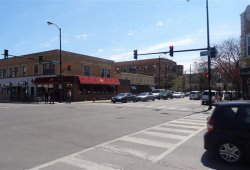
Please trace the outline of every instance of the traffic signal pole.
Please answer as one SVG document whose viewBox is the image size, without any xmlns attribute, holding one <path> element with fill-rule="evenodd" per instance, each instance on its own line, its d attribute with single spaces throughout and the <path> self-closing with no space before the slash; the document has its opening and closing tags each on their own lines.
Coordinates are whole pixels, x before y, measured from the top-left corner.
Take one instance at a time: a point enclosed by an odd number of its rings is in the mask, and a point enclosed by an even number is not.
<svg viewBox="0 0 250 170">
<path fill-rule="evenodd" d="M 174 53 L 179 52 L 185 52 L 196 51 L 209 50 L 206 48 L 197 48 L 199 49 L 194 49 L 180 50 L 173 51 Z M 146 55 L 161 54 L 167 54 L 170 52 L 168 51 L 166 52 L 162 52 L 148 53 L 144 53 L 138 54 L 137 52 L 137 56 L 140 55 Z"/>
</svg>

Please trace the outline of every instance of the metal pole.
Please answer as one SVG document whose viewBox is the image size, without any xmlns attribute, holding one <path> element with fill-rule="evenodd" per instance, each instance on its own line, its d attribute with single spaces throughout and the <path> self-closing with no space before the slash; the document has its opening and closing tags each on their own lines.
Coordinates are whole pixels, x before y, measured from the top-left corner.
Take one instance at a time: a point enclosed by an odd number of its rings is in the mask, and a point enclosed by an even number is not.
<svg viewBox="0 0 250 170">
<path fill-rule="evenodd" d="M 60 66 L 60 73 L 59 71 L 60 75 L 60 85 L 61 83 L 60 87 L 61 85 L 60 94 L 60 104 L 62 102 L 63 94 L 63 84 L 62 69 L 62 57 L 61 42 L 61 28 L 59 28 L 59 30 L 60 36 L 59 34 L 60 38 L 60 54 L 59 58 Z"/>
<path fill-rule="evenodd" d="M 208 58 L 208 79 L 209 95 L 209 108 L 208 108 L 209 110 L 212 109 L 212 103 L 211 88 L 211 64 L 210 49 L 210 43 L 209 28 L 209 20 L 208 5 L 208 0 L 206 0 L 206 6 L 207 22 L 207 42 Z"/>
<path fill-rule="evenodd" d="M 159 58 L 159 76 L 158 74 L 159 78 L 159 89 L 160 87 L 160 55 Z"/>
<path fill-rule="evenodd" d="M 63 88 L 63 84 L 62 69 L 62 57 L 61 42 L 61 29 L 62 28 L 58 27 L 58 25 L 48 21 L 47 24 L 49 25 L 53 25 L 58 28 L 59 32 L 59 39 L 60 47 L 59 62 L 60 62 L 59 67 L 60 67 L 59 70 L 59 92 L 60 98 L 59 102 L 61 103 L 62 102 L 63 94 L 63 90 L 62 92 Z"/>
<path fill-rule="evenodd" d="M 190 80 L 190 93 L 192 89 L 191 84 L 191 63 L 190 66 L 190 78 L 189 76 Z"/>
</svg>

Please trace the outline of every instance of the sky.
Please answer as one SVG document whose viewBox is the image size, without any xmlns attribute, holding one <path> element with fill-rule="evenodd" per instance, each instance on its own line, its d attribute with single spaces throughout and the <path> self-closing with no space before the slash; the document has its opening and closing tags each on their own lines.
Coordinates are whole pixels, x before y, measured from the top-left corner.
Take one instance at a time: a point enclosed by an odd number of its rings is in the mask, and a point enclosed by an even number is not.
<svg viewBox="0 0 250 170">
<path fill-rule="evenodd" d="M 59 28 L 61 28 L 62 36 L 62 50 L 117 61 L 129 61 L 134 60 L 133 55 L 133 50 L 138 50 L 138 54 L 157 52 L 165 52 L 169 51 L 169 46 L 173 45 L 175 50 L 183 50 L 201 48 L 207 48 L 207 29 L 206 6 L 206 0 L 0 0 L 0 19 L 1 23 L 0 30 L 0 50 L 8 49 L 10 55 L 16 56 L 52 50 L 59 49 Z M 208 0 L 210 44 L 212 46 L 220 43 L 230 38 L 240 38 L 241 28 L 240 14 L 244 12 L 246 8 L 250 4 L 250 0 Z M 194 68 L 194 63 L 200 59 L 200 51 L 190 52 L 174 53 L 174 57 L 170 57 L 169 54 L 139 55 L 137 59 L 166 58 L 174 61 L 179 65 L 184 65 L 184 70 L 190 70 L 190 66 Z M 47 20 L 57 25 L 48 25 Z M 2 54 L 0 58 L 4 58 Z"/>
</svg>

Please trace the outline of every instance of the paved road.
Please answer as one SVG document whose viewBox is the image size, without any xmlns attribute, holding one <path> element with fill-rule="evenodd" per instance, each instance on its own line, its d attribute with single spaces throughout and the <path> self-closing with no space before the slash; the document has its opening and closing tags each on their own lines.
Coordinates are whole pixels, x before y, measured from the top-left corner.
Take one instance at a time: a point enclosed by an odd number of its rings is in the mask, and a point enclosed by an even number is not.
<svg viewBox="0 0 250 170">
<path fill-rule="evenodd" d="M 190 101 L 186 98 L 184 99 L 163 100 L 151 102 L 125 103 L 117 103 L 115 104 L 103 102 L 83 102 L 68 104 L 56 104 L 52 105 L 38 104 L 0 104 L 0 153 L 4 153 L 0 158 L 0 169 L 7 170 L 32 169 L 41 169 L 45 170 L 52 169 L 75 169 L 99 169 L 103 170 L 108 169 L 173 169 L 193 169 L 191 167 L 200 167 L 196 169 L 209 169 L 210 167 L 203 164 L 200 160 L 204 152 L 202 145 L 203 140 L 201 136 L 206 125 L 205 121 L 208 116 L 206 112 L 207 106 L 201 106 L 200 101 Z M 198 147 L 194 149 L 192 154 L 196 155 L 195 161 L 188 162 L 178 161 L 177 157 L 185 158 L 187 148 L 193 148 L 192 144 L 186 146 L 190 141 L 199 143 Z M 196 162 L 197 166 L 191 166 L 192 162 Z M 177 153 L 180 148 L 183 153 Z M 170 160 L 174 157 L 176 161 Z"/>
</svg>

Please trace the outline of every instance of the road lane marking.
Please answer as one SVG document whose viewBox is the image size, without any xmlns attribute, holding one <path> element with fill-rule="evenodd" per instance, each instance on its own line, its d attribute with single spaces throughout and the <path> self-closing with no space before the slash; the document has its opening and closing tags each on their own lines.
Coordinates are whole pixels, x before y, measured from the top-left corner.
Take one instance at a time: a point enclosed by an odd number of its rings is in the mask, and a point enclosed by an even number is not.
<svg viewBox="0 0 250 170">
<path fill-rule="evenodd" d="M 170 138 L 182 140 L 186 138 L 186 136 L 179 135 L 169 134 L 162 133 L 156 132 L 146 131 L 145 131 L 141 132 L 141 133 L 153 136 L 166 138 Z"/>
<path fill-rule="evenodd" d="M 123 137 L 120 139 L 119 140 L 130 142 L 140 144 L 152 146 L 164 148 L 170 148 L 173 144 L 165 142 L 161 142 L 152 140 L 145 139 L 137 137 L 134 137 L 127 136 Z"/>
<path fill-rule="evenodd" d="M 148 160 L 154 163 L 158 162 L 189 139 L 197 134 L 201 131 L 206 128 L 206 124 L 199 123 L 191 124 L 185 124 L 192 122 L 183 120 L 179 121 L 177 119 L 158 125 L 121 137 L 115 139 L 92 147 L 70 155 L 54 160 L 38 166 L 29 170 L 38 170 L 42 169 L 45 170 L 49 169 L 49 166 L 54 165 L 58 163 L 64 163 L 73 165 L 79 167 L 89 169 L 113 170 L 120 169 L 124 168 L 117 165 L 101 163 L 97 163 L 94 161 L 87 160 L 84 156 L 87 152 L 91 152 L 95 149 L 99 149 L 101 148 L 123 155 L 131 156 L 139 159 L 143 159 Z M 136 134 L 145 134 L 151 136 L 166 138 L 178 139 L 178 141 L 174 143 L 169 143 L 164 141 L 160 141 L 148 139 L 141 137 L 136 137 Z M 171 129 L 176 132 L 179 131 L 183 133 L 190 132 L 188 135 L 179 135 L 171 134 L 167 133 L 166 129 Z M 151 132 L 150 130 L 157 130 L 161 130 L 165 129 L 166 133 Z M 80 159 L 79 155 L 83 155 L 84 159 Z M 192 116 L 187 116 L 183 118 L 188 118 Z M 180 122 L 184 124 L 176 124 Z M 125 144 L 120 142 L 125 142 Z"/>
<path fill-rule="evenodd" d="M 160 127 L 154 127 L 156 128 L 152 128 L 152 129 L 164 131 L 180 132 L 185 133 L 192 133 L 196 131 L 197 130 L 190 130 L 180 129 L 174 128 Z"/>
</svg>

